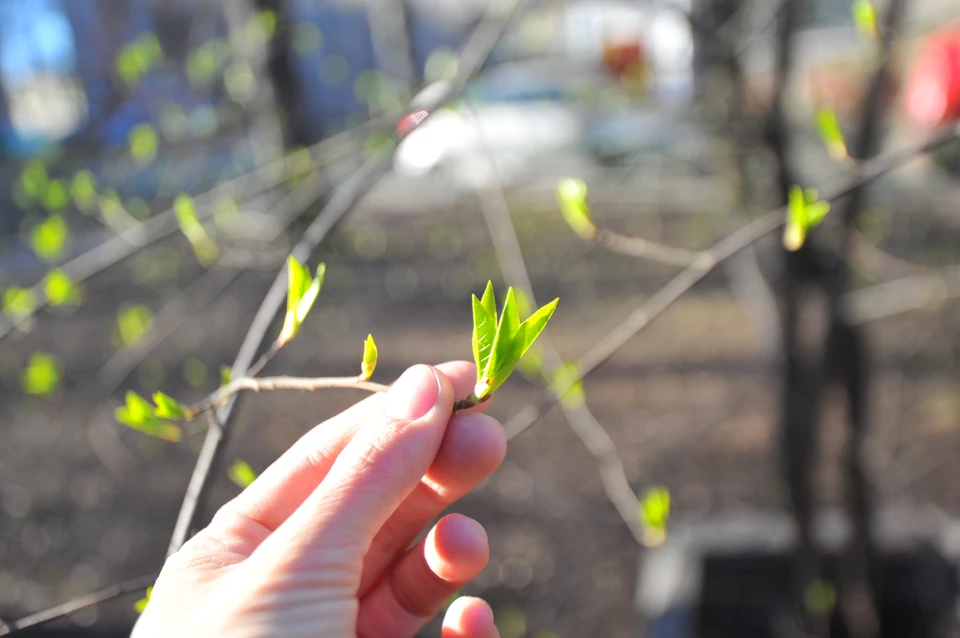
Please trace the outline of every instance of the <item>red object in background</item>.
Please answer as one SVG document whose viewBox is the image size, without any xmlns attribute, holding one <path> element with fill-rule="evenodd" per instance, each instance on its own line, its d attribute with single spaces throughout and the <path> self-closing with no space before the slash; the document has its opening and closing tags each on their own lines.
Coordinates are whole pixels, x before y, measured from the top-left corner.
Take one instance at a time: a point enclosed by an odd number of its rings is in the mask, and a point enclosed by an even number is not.
<svg viewBox="0 0 960 638">
<path fill-rule="evenodd" d="M 403 137 L 427 117 L 429 113 L 425 110 L 420 110 L 409 113 L 400 120 L 396 127 L 395 131 L 397 135 Z"/>
<path fill-rule="evenodd" d="M 620 76 L 632 68 L 643 64 L 643 51 L 639 40 L 627 41 L 609 42 L 604 45 L 603 50 L 602 64 L 607 69 Z"/>
<path fill-rule="evenodd" d="M 934 126 L 960 117 L 960 26 L 955 26 L 933 33 L 923 45 L 907 77 L 905 96 L 905 104 L 907 115 L 919 125 Z"/>
</svg>

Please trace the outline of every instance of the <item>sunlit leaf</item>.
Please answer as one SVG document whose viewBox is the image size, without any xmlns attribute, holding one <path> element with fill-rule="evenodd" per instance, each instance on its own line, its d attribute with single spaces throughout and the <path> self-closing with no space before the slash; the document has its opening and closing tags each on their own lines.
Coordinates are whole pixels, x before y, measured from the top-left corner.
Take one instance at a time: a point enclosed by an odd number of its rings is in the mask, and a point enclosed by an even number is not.
<svg viewBox="0 0 960 638">
<path fill-rule="evenodd" d="M 277 340 L 279 344 L 284 345 L 294 338 L 298 332 L 303 321 L 309 312 L 321 289 L 325 272 L 325 264 L 319 264 L 315 277 L 311 278 L 308 269 L 291 255 L 287 261 L 288 288 L 287 303 L 287 309 L 283 326 Z"/>
<path fill-rule="evenodd" d="M 474 357 L 478 367 L 478 376 L 473 395 L 474 400 L 483 400 L 504 383 L 540 334 L 555 310 L 558 299 L 539 309 L 521 324 L 519 320 L 519 311 L 514 290 L 509 287 L 498 322 L 492 283 L 488 284 L 483 300 L 472 299 L 474 316 L 474 330 L 473 339 Z M 490 325 L 497 321 L 492 346 L 487 346 L 491 336 Z"/>
<path fill-rule="evenodd" d="M 28 364 L 21 374 L 21 381 L 24 392 L 33 395 L 48 395 L 54 392 L 59 386 L 61 373 L 60 362 L 56 357 L 41 352 L 37 352 L 32 355 Z"/>
<path fill-rule="evenodd" d="M 819 108 L 816 113 L 816 120 L 819 133 L 830 155 L 836 160 L 848 159 L 849 156 L 846 143 L 841 129 L 839 124 L 835 110 L 826 108 Z"/>
<path fill-rule="evenodd" d="M 669 489 L 662 487 L 655 487 L 649 489 L 640 500 L 638 515 L 643 526 L 652 537 L 661 541 L 665 536 L 671 509 L 671 501 Z"/>
<path fill-rule="evenodd" d="M 128 142 L 131 154 L 136 161 L 140 163 L 148 163 L 154 159 L 156 155 L 158 146 L 158 138 L 156 133 L 154 127 L 149 124 L 144 123 L 136 126 L 131 131 L 128 137 Z"/>
<path fill-rule="evenodd" d="M 870 0 L 853 0 L 851 7 L 851 11 L 854 23 L 858 31 L 867 38 L 874 38 L 878 35 L 876 12 L 874 5 Z"/>
<path fill-rule="evenodd" d="M 149 308 L 142 305 L 131 305 L 125 304 L 120 307 L 117 319 L 117 331 L 121 347 L 129 347 L 138 343 L 147 332 L 152 328 L 153 316 Z"/>
<path fill-rule="evenodd" d="M 59 269 L 54 269 L 49 271 L 44 279 L 44 294 L 46 298 L 52 306 L 59 306 L 78 303 L 80 296 L 77 287 L 65 272 Z"/>
<path fill-rule="evenodd" d="M 244 489 L 253 483 L 256 479 L 257 475 L 248 463 L 241 459 L 237 459 L 228 469 L 228 479 L 242 489 Z"/>
<path fill-rule="evenodd" d="M 151 586 L 146 588 L 145 596 L 134 603 L 134 609 L 138 614 L 142 614 L 146 608 L 149 602 L 152 595 L 153 586 Z"/>
<path fill-rule="evenodd" d="M 224 386 L 230 383 L 233 376 L 233 372 L 231 366 L 222 365 L 220 368 L 220 385 Z"/>
<path fill-rule="evenodd" d="M 55 261 L 62 253 L 67 241 L 69 234 L 68 228 L 61 215 L 52 213 L 47 219 L 33 227 L 30 238 L 31 246 L 38 257 L 47 261 Z"/>
<path fill-rule="evenodd" d="M 158 391 L 153 394 L 153 400 L 156 407 L 154 411 L 156 416 L 164 419 L 177 420 L 191 420 L 194 416 L 193 412 L 188 408 L 176 400 L 162 392 Z"/>
<path fill-rule="evenodd" d="M 364 342 L 364 348 L 361 369 L 361 378 L 367 380 L 371 378 L 376 368 L 378 360 L 378 350 L 371 333 Z"/>
<path fill-rule="evenodd" d="M 114 415 L 118 422 L 149 436 L 173 442 L 182 440 L 183 432 L 180 426 L 166 421 L 156 416 L 153 405 L 145 399 L 132 391 L 128 391 L 125 397 L 125 405 L 116 408 Z"/>
<path fill-rule="evenodd" d="M 15 287 L 7 289 L 4 293 L 3 298 L 3 312 L 8 315 L 14 317 L 22 317 L 30 314 L 35 310 L 37 302 L 34 294 L 32 290 Z"/>
<path fill-rule="evenodd" d="M 796 251 L 803 245 L 810 230 L 820 224 L 830 210 L 829 202 L 818 200 L 818 192 L 814 189 L 802 190 L 800 186 L 795 185 L 790 188 L 788 196 L 787 216 L 784 228 L 783 245 L 788 251 Z"/>
<path fill-rule="evenodd" d="M 478 375 L 477 382 L 481 381 L 488 362 L 496 334 L 497 316 L 492 282 L 488 282 L 482 301 L 474 295 L 472 296 L 473 310 L 473 353 Z"/>
<path fill-rule="evenodd" d="M 556 190 L 556 196 L 565 220 L 578 236 L 588 241 L 594 240 L 598 231 L 592 221 L 589 204 L 587 200 L 587 187 L 585 182 L 579 179 L 565 178 L 558 183 Z"/>
<path fill-rule="evenodd" d="M 202 265 L 211 265 L 219 255 L 219 250 L 217 246 L 209 236 L 205 228 L 199 221 L 193 201 L 189 196 L 182 194 L 174 201 L 174 211 L 181 230 L 189 242 L 198 260 Z"/>
</svg>

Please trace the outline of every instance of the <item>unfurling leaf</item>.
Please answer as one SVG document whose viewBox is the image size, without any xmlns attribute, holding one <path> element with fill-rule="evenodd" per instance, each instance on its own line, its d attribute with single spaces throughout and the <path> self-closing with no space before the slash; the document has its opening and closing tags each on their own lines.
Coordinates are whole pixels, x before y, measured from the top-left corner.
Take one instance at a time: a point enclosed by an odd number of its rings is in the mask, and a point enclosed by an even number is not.
<svg viewBox="0 0 960 638">
<path fill-rule="evenodd" d="M 198 260 L 204 265 L 209 265 L 215 261 L 220 253 L 217 246 L 209 236 L 197 216 L 193 201 L 188 195 L 179 195 L 174 204 L 174 211 L 181 230 L 188 240 Z"/>
<path fill-rule="evenodd" d="M 181 440 L 183 435 L 182 430 L 178 425 L 165 421 L 156 415 L 154 406 L 144 398 L 132 391 L 128 391 L 125 398 L 125 405 L 115 409 L 115 418 L 118 422 L 147 435 L 169 441 L 175 442 Z"/>
<path fill-rule="evenodd" d="M 378 350 L 371 333 L 364 342 L 364 346 L 363 357 L 361 367 L 361 373 L 360 377 L 364 380 L 369 380 L 372 376 L 376 368 L 378 357 Z"/>
<path fill-rule="evenodd" d="M 821 108 L 816 111 L 816 122 L 819 133 L 829 153 L 835 159 L 840 160 L 849 159 L 849 154 L 845 140 L 837 118 L 836 112 L 833 109 Z"/>
<path fill-rule="evenodd" d="M 648 544 L 653 545 L 661 544 L 666 537 L 667 525 L 670 514 L 671 502 L 669 490 L 663 487 L 655 487 L 648 490 L 640 501 L 638 515 L 644 528 Z"/>
<path fill-rule="evenodd" d="M 56 390 L 60 382 L 60 363 L 55 357 L 41 352 L 37 352 L 32 355 L 28 365 L 23 371 L 21 377 L 22 386 L 25 393 L 33 395 L 49 395 Z"/>
<path fill-rule="evenodd" d="M 251 466 L 242 459 L 238 459 L 228 468 L 228 478 L 234 483 L 242 489 L 244 489 L 254 482 L 257 476 Z"/>
<path fill-rule="evenodd" d="M 829 202 L 818 200 L 818 192 L 814 189 L 802 190 L 800 186 L 795 185 L 790 188 L 788 196 L 787 214 L 783 237 L 783 245 L 789 251 L 795 251 L 802 247 L 810 230 L 820 224 L 830 210 Z"/>
<path fill-rule="evenodd" d="M 558 299 L 539 309 L 525 321 L 520 322 L 518 305 L 513 288 L 508 289 L 502 312 L 498 318 L 492 283 L 489 281 L 482 299 L 472 298 L 474 323 L 473 338 L 473 350 L 477 371 L 477 380 L 472 398 L 476 401 L 484 400 L 506 381 L 522 357 L 540 334 L 555 310 Z"/>
<path fill-rule="evenodd" d="M 285 345 L 297 335 L 303 322 L 313 305 L 321 289 L 325 274 L 325 264 L 319 264 L 315 277 L 311 278 L 307 268 L 291 255 L 287 261 L 288 286 L 287 307 L 284 323 L 277 341 L 280 346 Z"/>
<path fill-rule="evenodd" d="M 149 602 L 152 595 L 153 586 L 151 586 L 146 588 L 145 596 L 134 603 L 134 609 L 138 614 L 142 614 L 146 608 Z"/>
<path fill-rule="evenodd" d="M 565 178 L 558 183 L 556 190 L 556 196 L 564 218 L 577 235 L 588 241 L 594 240 L 597 234 L 597 230 L 591 219 L 590 208 L 587 198 L 587 186 L 585 182 L 579 179 Z"/>
<path fill-rule="evenodd" d="M 156 416 L 164 419 L 179 420 L 179 421 L 192 419 L 195 415 L 191 410 L 168 395 L 159 391 L 154 393 L 153 398 L 156 407 L 154 411 Z"/>
</svg>

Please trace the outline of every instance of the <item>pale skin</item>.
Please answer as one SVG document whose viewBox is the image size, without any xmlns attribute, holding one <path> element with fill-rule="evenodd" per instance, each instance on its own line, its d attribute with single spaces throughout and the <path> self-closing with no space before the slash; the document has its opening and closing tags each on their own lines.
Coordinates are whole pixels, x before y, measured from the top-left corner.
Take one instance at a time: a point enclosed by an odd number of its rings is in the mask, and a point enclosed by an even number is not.
<svg viewBox="0 0 960 638">
<path fill-rule="evenodd" d="M 410 638 L 441 610 L 442 605 L 485 567 L 490 554 L 486 534 L 478 522 L 456 513 L 442 517 L 419 542 L 418 536 L 447 507 L 474 488 L 500 465 L 507 447 L 502 426 L 482 412 L 486 404 L 453 416 L 453 402 L 471 393 L 475 380 L 475 366 L 466 362 L 451 362 L 434 367 L 421 365 L 408 369 L 386 394 L 373 395 L 308 432 L 241 493 L 217 512 L 212 522 L 166 562 L 147 607 L 133 631 L 133 638 L 172 636 Z M 441 638 L 498 638 L 490 607 L 480 599 L 461 596 L 445 612 Z"/>
</svg>

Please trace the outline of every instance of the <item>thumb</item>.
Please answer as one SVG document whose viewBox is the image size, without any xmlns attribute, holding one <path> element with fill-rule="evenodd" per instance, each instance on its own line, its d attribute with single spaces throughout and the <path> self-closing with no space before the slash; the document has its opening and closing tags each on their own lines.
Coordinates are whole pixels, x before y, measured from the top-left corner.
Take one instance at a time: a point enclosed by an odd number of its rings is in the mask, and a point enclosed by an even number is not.
<svg viewBox="0 0 960 638">
<path fill-rule="evenodd" d="M 387 392 L 382 412 L 363 424 L 335 461 L 324 480 L 292 515 L 259 547 L 252 558 L 263 553 L 274 566 L 292 559 L 299 569 L 311 569 L 324 566 L 325 561 L 336 555 L 340 567 L 345 559 L 355 559 L 358 575 L 361 561 L 376 533 L 427 472 L 437 454 L 453 410 L 454 394 L 451 383 L 446 376 L 431 366 L 419 365 L 407 370 Z"/>
</svg>

